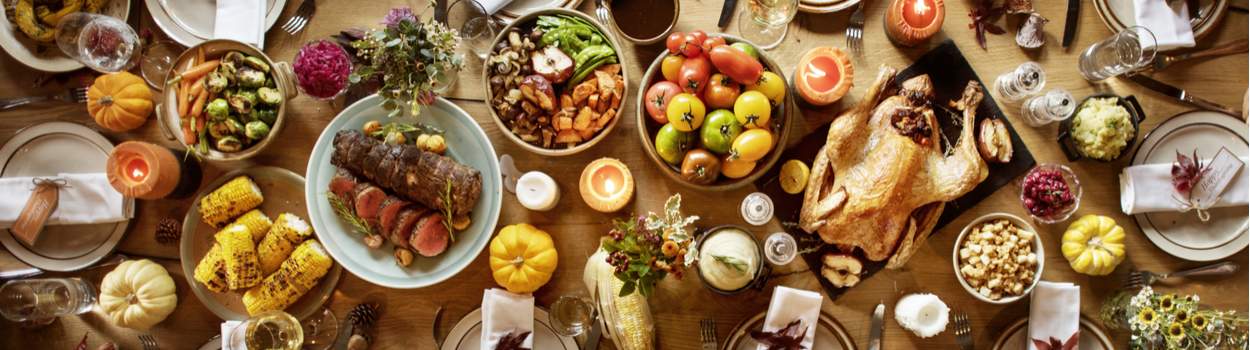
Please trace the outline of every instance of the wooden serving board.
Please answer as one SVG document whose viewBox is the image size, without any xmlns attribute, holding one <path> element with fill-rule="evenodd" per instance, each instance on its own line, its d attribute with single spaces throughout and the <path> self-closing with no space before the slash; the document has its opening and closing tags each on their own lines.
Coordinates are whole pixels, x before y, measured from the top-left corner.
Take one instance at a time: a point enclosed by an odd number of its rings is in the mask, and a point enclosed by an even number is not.
<svg viewBox="0 0 1250 350">
<path fill-rule="evenodd" d="M 949 39 L 920 58 L 912 65 L 898 74 L 895 81 L 900 82 L 922 74 L 929 74 L 934 86 L 935 107 L 945 106 L 947 102 L 960 98 L 968 80 L 980 81 L 985 95 L 976 112 L 978 121 L 988 118 L 1001 119 L 1009 130 L 1014 151 L 1011 162 L 1004 164 L 990 163 L 988 177 L 970 192 L 955 200 L 946 203 L 937 224 L 930 234 L 937 231 L 987 197 L 1010 183 L 1037 164 L 1033 156 L 992 97 L 990 89 L 976 74 L 956 45 Z M 799 213 L 803 199 L 802 193 L 793 195 L 784 192 L 777 180 L 781 167 L 774 167 L 756 182 L 757 188 L 771 197 L 774 203 L 774 215 L 783 225 L 787 232 L 795 237 L 801 250 L 809 252 L 801 254 L 829 297 L 835 299 L 850 288 L 836 288 L 820 275 L 822 263 L 820 258 L 826 253 L 846 253 L 831 245 L 824 244 L 817 235 L 806 233 L 797 227 Z M 810 165 L 824 143 L 830 126 L 825 124 L 785 151 L 780 161 L 799 159 Z M 956 112 L 952 109 L 934 108 L 945 138 L 953 144 L 959 137 L 958 115 L 952 115 L 945 111 Z M 864 263 L 864 271 L 860 279 L 868 278 L 885 267 L 886 261 L 874 262 L 867 260 L 859 250 L 851 253 Z"/>
</svg>

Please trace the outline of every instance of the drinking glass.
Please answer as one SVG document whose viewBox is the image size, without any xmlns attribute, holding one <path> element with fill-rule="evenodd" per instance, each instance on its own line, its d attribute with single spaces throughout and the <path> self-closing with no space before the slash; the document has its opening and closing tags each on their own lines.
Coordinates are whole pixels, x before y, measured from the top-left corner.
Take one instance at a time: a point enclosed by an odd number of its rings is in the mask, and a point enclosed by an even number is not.
<svg viewBox="0 0 1250 350">
<path fill-rule="evenodd" d="M 467 50 L 484 59 L 490 53 L 493 40 L 502 27 L 499 22 L 495 21 L 477 0 L 458 0 L 450 5 L 448 9 L 448 25 L 452 28 L 457 28 L 461 38 L 461 42 Z"/>
<path fill-rule="evenodd" d="M 107 16 L 82 12 L 76 12 L 66 16 L 57 24 L 55 37 L 58 48 L 71 58 L 98 72 L 109 73 L 128 70 L 136 65 L 142 51 L 139 35 L 127 24 L 121 20 Z"/>
<path fill-rule="evenodd" d="M 148 85 L 156 89 L 162 89 L 164 85 L 164 79 L 169 71 L 172 67 L 176 59 L 186 48 L 172 41 L 167 40 L 163 40 L 149 44 L 144 48 L 139 66 L 142 76 Z"/>
<path fill-rule="evenodd" d="M 995 81 L 994 89 L 1005 102 L 1015 102 L 1036 94 L 1040 93 L 1045 85 L 1046 79 L 1045 73 L 1041 66 L 1035 62 L 1025 62 L 1012 71 L 1003 74 L 997 77 Z"/>
<path fill-rule="evenodd" d="M 339 331 L 339 327 L 337 318 L 332 311 L 323 306 L 319 311 L 301 321 L 302 331 L 304 336 L 303 349 L 316 350 L 323 350 L 328 349 L 332 346 L 338 335 Z"/>
<path fill-rule="evenodd" d="M 565 295 L 558 298 L 556 302 L 551 305 L 551 311 L 549 314 L 549 320 L 554 330 L 561 335 L 573 337 L 577 336 L 583 333 L 592 326 L 595 321 L 594 306 L 592 302 L 587 298 L 579 296 Z"/>
<path fill-rule="evenodd" d="M 303 328 L 295 317 L 283 311 L 268 311 L 251 317 L 233 328 L 230 332 L 230 348 L 239 349 L 285 350 L 295 350 L 300 349 L 304 342 Z"/>
<path fill-rule="evenodd" d="M 1074 113 L 1076 106 L 1073 96 L 1065 90 L 1061 89 L 1053 89 L 1045 94 L 1032 97 L 1024 102 L 1022 108 L 1022 114 L 1029 125 L 1035 127 L 1043 126 L 1053 122 L 1060 121 L 1068 118 Z"/>
<path fill-rule="evenodd" d="M 1112 36 L 1092 45 L 1081 54 L 1079 62 L 1079 71 L 1085 79 L 1094 82 L 1101 81 L 1111 77 L 1121 75 L 1146 66 L 1153 60 L 1156 54 L 1156 40 L 1154 34 L 1144 27 L 1134 26 L 1125 29 Z"/>
<path fill-rule="evenodd" d="M 798 13 L 798 0 L 749 0 L 748 5 L 749 17 L 745 12 L 741 15 L 738 27 L 741 36 L 762 49 L 768 50 L 777 47 L 786 37 L 788 30 L 788 25 Z"/>
<path fill-rule="evenodd" d="M 79 278 L 47 278 L 40 279 L 12 280 L 0 287 L 0 315 L 9 320 L 19 322 L 31 322 L 35 324 L 44 324 L 51 323 L 56 317 L 89 313 L 96 301 L 96 291 L 91 285 Z"/>
<path fill-rule="evenodd" d="M 797 242 L 792 235 L 785 232 L 776 232 L 769 235 L 764 242 L 764 251 L 766 259 L 772 264 L 776 266 L 780 266 L 785 265 L 793 261 L 798 254 Z"/>
</svg>

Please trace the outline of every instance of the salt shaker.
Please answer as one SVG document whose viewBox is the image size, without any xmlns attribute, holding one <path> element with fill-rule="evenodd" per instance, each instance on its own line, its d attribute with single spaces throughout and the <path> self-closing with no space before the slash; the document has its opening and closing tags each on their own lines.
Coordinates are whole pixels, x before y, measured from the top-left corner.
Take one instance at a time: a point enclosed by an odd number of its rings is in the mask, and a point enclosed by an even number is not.
<svg viewBox="0 0 1250 350">
<path fill-rule="evenodd" d="M 1029 126 L 1038 127 L 1043 126 L 1056 121 L 1060 121 L 1068 118 L 1075 112 L 1076 104 L 1071 94 L 1065 90 L 1061 89 L 1053 89 L 1042 95 L 1031 97 L 1023 103 L 1021 112 Z"/>
<path fill-rule="evenodd" d="M 1001 75 L 996 79 L 994 88 L 1005 102 L 1015 102 L 1039 93 L 1043 88 L 1045 84 L 1045 74 L 1040 65 L 1035 62 L 1027 62 L 1022 64 L 1012 71 Z"/>
</svg>

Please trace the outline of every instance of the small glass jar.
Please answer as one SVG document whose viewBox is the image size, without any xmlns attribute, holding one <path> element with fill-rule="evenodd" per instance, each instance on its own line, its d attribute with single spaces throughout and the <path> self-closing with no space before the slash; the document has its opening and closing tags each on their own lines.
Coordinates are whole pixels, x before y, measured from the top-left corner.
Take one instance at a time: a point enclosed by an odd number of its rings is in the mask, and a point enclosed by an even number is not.
<svg viewBox="0 0 1250 350">
<path fill-rule="evenodd" d="M 1053 89 L 1046 93 L 1030 98 L 1024 102 L 1021 108 L 1021 114 L 1029 125 L 1035 127 L 1043 126 L 1057 121 L 1061 121 L 1070 117 L 1074 114 L 1076 107 L 1076 103 L 1070 93 L 1062 89 Z"/>
<path fill-rule="evenodd" d="M 1040 93 L 1045 86 L 1046 78 L 1045 73 L 1040 65 L 1035 62 L 1025 62 L 1012 71 L 1003 74 L 997 77 L 995 81 L 994 89 L 1005 102 L 1015 102 L 1036 94 Z"/>
<path fill-rule="evenodd" d="M 1078 209 L 1082 192 L 1082 188 L 1079 180 L 1074 172 L 1066 166 L 1058 164 L 1039 164 L 1025 174 L 1021 181 L 1021 190 L 1020 201 L 1026 212 L 1035 220 L 1044 224 L 1051 224 L 1061 222 L 1068 219 Z M 1068 202 L 1057 207 L 1051 207 L 1053 201 Z"/>
</svg>

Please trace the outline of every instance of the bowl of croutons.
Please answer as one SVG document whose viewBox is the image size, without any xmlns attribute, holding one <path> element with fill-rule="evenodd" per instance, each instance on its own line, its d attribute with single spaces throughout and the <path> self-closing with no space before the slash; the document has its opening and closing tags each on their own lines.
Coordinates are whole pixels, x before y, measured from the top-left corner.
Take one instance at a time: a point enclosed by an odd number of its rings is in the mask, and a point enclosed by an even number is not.
<svg viewBox="0 0 1250 350">
<path fill-rule="evenodd" d="M 1040 280 L 1044 262 L 1044 249 L 1037 231 L 1025 220 L 1017 216 L 1005 213 L 991 213 L 975 219 L 963 229 L 956 239 L 952 255 L 952 262 L 957 278 L 966 291 L 981 301 L 993 304 L 1007 304 L 1027 296 Z"/>
<path fill-rule="evenodd" d="M 622 67 L 619 52 L 620 46 L 612 32 L 582 12 L 556 8 L 532 12 L 515 20 L 499 33 L 485 61 L 483 84 L 487 86 L 486 100 L 495 123 L 509 139 L 528 151 L 547 156 L 563 156 L 578 153 L 603 140 L 614 128 L 629 90 L 627 73 Z"/>
</svg>

